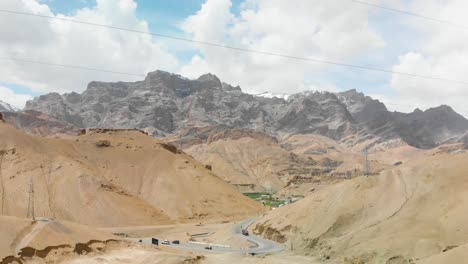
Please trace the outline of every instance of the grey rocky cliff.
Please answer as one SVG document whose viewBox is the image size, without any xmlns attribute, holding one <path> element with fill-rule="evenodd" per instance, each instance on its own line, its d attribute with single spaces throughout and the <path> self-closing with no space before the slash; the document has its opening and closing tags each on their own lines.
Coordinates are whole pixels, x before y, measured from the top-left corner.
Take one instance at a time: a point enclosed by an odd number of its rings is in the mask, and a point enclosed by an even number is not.
<svg viewBox="0 0 468 264">
<path fill-rule="evenodd" d="M 241 89 L 222 82 L 215 75 L 206 74 L 193 81 L 181 76 L 161 71 L 157 71 L 148 74 L 145 80 L 136 82 L 119 82 L 115 83 L 91 82 L 82 94 L 72 93 L 62 95 L 53 93 L 38 97 L 26 104 L 26 109 L 42 112 L 56 119 L 64 121 L 77 127 L 90 128 L 96 127 L 121 128 L 140 128 L 158 136 L 164 136 L 178 133 L 184 129 L 196 126 L 210 126 L 215 125 L 230 128 L 243 128 L 261 131 L 280 136 L 298 133 L 316 133 L 340 140 L 354 134 L 360 138 L 367 139 L 374 137 L 381 141 L 396 139 L 402 139 L 415 146 L 426 148 L 452 140 L 456 140 L 462 133 L 468 130 L 468 121 L 454 112 L 447 109 L 428 110 L 422 114 L 415 113 L 407 114 L 389 112 L 382 103 L 353 90 L 341 93 L 317 92 L 306 92 L 290 96 L 287 100 L 278 98 L 266 98 L 243 93 Z M 414 123 L 414 119 L 421 120 Z"/>
<path fill-rule="evenodd" d="M 389 112 L 383 103 L 350 89 L 350 91 L 338 93 L 338 97 L 347 107 L 351 114 L 358 124 L 358 130 L 362 133 L 369 133 L 373 135 L 377 135 L 382 139 L 400 138 L 407 143 L 418 148 L 432 148 L 445 143 L 462 142 L 464 136 L 468 130 L 468 120 L 454 111 L 451 107 L 444 105 L 424 111 L 417 109 L 411 113 Z"/>
</svg>

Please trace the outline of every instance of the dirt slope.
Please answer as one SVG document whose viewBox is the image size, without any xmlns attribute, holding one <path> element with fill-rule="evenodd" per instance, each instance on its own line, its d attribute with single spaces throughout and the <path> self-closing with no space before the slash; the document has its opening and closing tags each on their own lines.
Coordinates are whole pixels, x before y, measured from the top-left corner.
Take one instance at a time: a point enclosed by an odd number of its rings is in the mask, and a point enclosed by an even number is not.
<svg viewBox="0 0 468 264">
<path fill-rule="evenodd" d="M 103 242 L 111 240 L 119 240 L 119 238 L 109 233 L 105 233 L 89 227 L 65 221 L 56 221 L 45 219 L 39 220 L 34 222 L 27 219 L 5 216 L 0 216 L 0 232 L 2 235 L 0 242 L 0 260 L 8 256 L 15 256 L 27 247 L 39 250 L 44 250 L 48 247 L 69 247 L 73 248 L 79 243 L 88 243 L 92 241 L 99 241 Z"/>
<path fill-rule="evenodd" d="M 468 215 L 466 211 L 468 203 L 468 170 L 468 153 L 456 154 L 439 153 L 430 155 L 421 155 L 404 165 L 385 171 L 380 176 L 360 177 L 325 188 L 307 197 L 299 202 L 268 213 L 255 228 L 257 232 L 293 247 L 297 252 L 321 257 L 323 261 L 329 259 L 342 261 L 346 263 L 409 263 L 439 255 L 444 251 L 457 253 L 453 247 L 464 245 L 468 242 Z M 437 261 L 427 263 L 446 263 Z"/>
<path fill-rule="evenodd" d="M 15 243 L 19 242 L 20 238 L 19 235 L 22 231 L 27 229 L 31 227 L 31 222 L 25 219 L 15 218 L 17 217 L 12 217 L 0 216 L 0 233 L 2 238 L 0 240 L 0 260 L 7 256 L 11 255 L 15 255 Z"/>
<path fill-rule="evenodd" d="M 290 153 L 279 147 L 276 143 L 246 137 L 239 139 L 226 139 L 220 140 L 207 144 L 196 145 L 185 150 L 195 158 L 203 162 L 212 166 L 214 172 L 228 182 L 232 184 L 240 187 L 244 184 L 246 191 L 252 184 L 251 191 L 273 191 L 278 190 L 285 186 L 287 181 L 288 175 L 287 171 L 290 159 Z"/>
<path fill-rule="evenodd" d="M 464 263 L 468 262 L 468 245 L 464 245 L 453 249 L 425 259 L 417 263 L 426 264 L 435 264 L 456 263 Z"/>
<path fill-rule="evenodd" d="M 27 212 L 29 183 L 33 178 L 35 190 L 35 203 L 36 215 L 98 226 L 121 226 L 166 223 L 172 221 L 198 221 L 205 218 L 237 218 L 257 213 L 263 209 L 257 204 L 239 193 L 232 187 L 214 175 L 208 170 L 185 154 L 178 154 L 154 138 L 137 131 L 91 132 L 76 138 L 59 139 L 43 138 L 27 135 L 4 123 L 0 123 L 0 214 L 25 217 Z"/>
<path fill-rule="evenodd" d="M 341 179 L 363 175 L 364 171 L 365 157 L 362 151 L 350 149 L 331 139 L 321 136 L 312 134 L 304 135 L 293 135 L 283 139 L 277 140 L 265 134 L 259 133 L 254 134 L 247 131 L 233 130 L 216 131 L 204 140 L 186 142 L 184 150 L 198 160 L 212 166 L 214 172 L 222 178 L 244 192 L 260 191 L 277 192 L 284 196 L 293 195 L 307 195 L 310 189 L 317 189 Z M 377 173 L 385 168 L 392 167 L 396 161 L 407 161 L 396 154 L 394 158 L 387 157 L 388 149 L 378 152 L 372 152 L 370 156 L 370 173 Z M 408 145 L 400 148 L 414 149 Z M 398 148 L 392 147 L 392 155 Z"/>
</svg>

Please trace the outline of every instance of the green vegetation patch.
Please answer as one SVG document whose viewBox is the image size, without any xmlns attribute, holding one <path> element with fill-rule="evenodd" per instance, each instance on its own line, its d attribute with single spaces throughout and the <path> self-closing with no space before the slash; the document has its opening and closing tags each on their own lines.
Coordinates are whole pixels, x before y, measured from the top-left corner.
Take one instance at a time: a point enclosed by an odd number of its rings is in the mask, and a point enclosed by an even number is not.
<svg viewBox="0 0 468 264">
<path fill-rule="evenodd" d="M 252 193 L 244 193 L 244 195 L 261 203 L 266 206 L 274 208 L 280 207 L 286 204 L 286 201 L 274 198 L 273 198 L 271 193 L 265 192 L 254 192 Z"/>
<path fill-rule="evenodd" d="M 255 192 L 251 193 L 244 193 L 244 195 L 252 199 L 256 200 L 263 197 L 264 196 L 271 197 L 271 194 L 267 192 Z"/>
</svg>

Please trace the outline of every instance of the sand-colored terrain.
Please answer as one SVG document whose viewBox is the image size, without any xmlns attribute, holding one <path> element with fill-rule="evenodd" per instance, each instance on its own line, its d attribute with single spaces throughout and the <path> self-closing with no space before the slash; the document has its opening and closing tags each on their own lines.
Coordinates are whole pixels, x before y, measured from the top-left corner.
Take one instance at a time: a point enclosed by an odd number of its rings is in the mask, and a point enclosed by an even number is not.
<svg viewBox="0 0 468 264">
<path fill-rule="evenodd" d="M 360 177 L 342 182 L 320 190 L 294 204 L 269 212 L 255 228 L 255 231 L 292 247 L 296 253 L 317 256 L 324 262 L 329 259 L 346 263 L 413 263 L 427 259 L 428 263 L 462 263 L 460 262 L 439 262 L 438 259 L 455 259 L 464 254 L 457 247 L 466 245 L 468 241 L 468 215 L 466 210 L 468 203 L 468 154 L 464 153 L 456 154 L 440 153 L 438 154 L 424 154 L 407 161 L 405 164 L 383 172 L 379 176 Z"/>
<path fill-rule="evenodd" d="M 0 232 L 1 236 L 0 245 L 0 259 L 1 263 L 15 260 L 19 262 L 32 259 L 36 257 L 43 260 L 47 258 L 56 258 L 65 254 L 72 255 L 86 251 L 94 247 L 104 248 L 110 243 L 120 243 L 119 238 L 109 233 L 105 232 L 89 227 L 65 221 L 56 221 L 49 219 L 41 218 L 34 221 L 27 219 L 5 216 L 0 216 Z"/>
<path fill-rule="evenodd" d="M 36 215 L 96 226 L 106 226 L 151 225 L 174 222 L 199 221 L 203 219 L 235 219 L 257 214 L 263 210 L 261 206 L 243 195 L 192 158 L 157 140 L 138 131 L 108 131 L 90 132 L 82 136 L 63 139 L 43 138 L 27 135 L 4 123 L 0 123 L 0 214 L 23 217 L 27 214 L 30 180 L 34 181 Z"/>
<path fill-rule="evenodd" d="M 293 135 L 277 140 L 265 134 L 257 133 L 253 134 L 245 131 L 234 130 L 237 134 L 228 129 L 211 135 L 207 140 L 191 141 L 184 150 L 199 161 L 212 166 L 213 171 L 222 178 L 235 186 L 242 192 L 253 192 L 257 191 L 278 193 L 277 197 L 290 197 L 296 195 L 308 195 L 311 190 L 316 190 L 344 179 L 360 176 L 364 174 L 366 161 L 363 151 L 348 147 L 343 142 L 339 142 L 323 136 L 311 134 L 303 135 Z M 424 152 L 404 144 L 396 144 L 387 148 L 373 149 L 369 153 L 369 173 L 374 174 L 393 167 L 395 163 L 407 161 L 412 154 L 417 155 Z"/>
<path fill-rule="evenodd" d="M 317 135 L 295 135 L 278 141 L 261 133 L 246 133 L 240 130 L 219 132 L 184 149 L 195 158 L 174 147 L 136 130 L 92 130 L 78 137 L 44 138 L 27 135 L 0 121 L 0 257 L 32 254 L 26 248 L 35 249 L 41 256 L 47 250 L 48 258 L 36 256 L 24 259 L 29 263 L 151 263 L 188 264 L 236 263 L 257 264 L 263 263 L 402 264 L 426 264 L 459 263 L 468 258 L 468 176 L 468 154 L 460 144 L 445 145 L 432 150 L 420 150 L 397 142 L 388 146 L 379 145 L 369 151 L 370 177 L 362 176 L 366 158 L 356 144 L 352 147 Z M 110 246 L 100 241 L 120 239 L 111 233 L 138 238 L 153 236 L 167 240 L 195 241 L 241 248 L 252 247 L 247 241 L 232 235 L 235 221 L 259 214 L 264 214 L 250 230 L 284 244 L 286 251 L 266 256 L 257 256 L 183 251 L 164 246 L 157 248 L 128 242 L 116 242 Z M 268 212 L 256 202 L 242 195 L 236 188 L 259 191 L 278 191 L 276 196 L 304 194 L 305 198 L 297 202 Z M 35 214 L 41 217 L 36 223 L 26 219 L 31 178 L 34 184 Z M 95 239 L 94 250 L 80 254 L 74 251 L 77 244 L 86 243 Z"/>
<path fill-rule="evenodd" d="M 191 254 L 179 252 L 168 252 L 161 250 L 153 250 L 137 248 L 115 250 L 104 254 L 76 257 L 60 263 L 63 264 L 144 264 L 148 263 L 161 264 L 218 264 L 222 263 L 251 264 L 282 264 L 286 263 L 293 264 L 319 264 L 314 259 L 309 257 L 285 255 L 265 256 L 254 256 L 223 254 L 205 254 L 201 255 L 196 253 L 191 253 Z M 328 262 L 331 264 L 336 264 L 332 262 Z"/>
<path fill-rule="evenodd" d="M 465 246 L 460 246 L 434 256 L 430 257 L 419 262 L 417 263 L 424 264 L 443 264 L 448 263 L 467 263 L 468 261 L 468 245 L 463 245 Z"/>
<path fill-rule="evenodd" d="M 265 191 L 276 191 L 282 188 L 286 185 L 289 175 L 287 171 L 291 161 L 291 157 L 289 152 L 281 148 L 277 143 L 269 141 L 256 139 L 248 137 L 237 139 L 223 139 L 207 144 L 196 145 L 184 150 L 196 159 L 212 166 L 214 172 L 228 182 L 246 191 Z M 304 166 L 302 164 L 297 169 Z"/>
<path fill-rule="evenodd" d="M 234 185 L 243 192 L 265 191 L 270 192 L 280 191 L 291 184 L 296 182 L 305 183 L 313 181 L 312 177 L 330 176 L 334 171 L 344 174 L 338 169 L 342 163 L 343 156 L 342 150 L 329 153 L 312 152 L 311 147 L 303 151 L 295 144 L 288 141 L 278 142 L 267 136 L 262 137 L 256 133 L 255 138 L 247 133 L 243 137 L 238 134 L 233 138 L 224 138 L 200 144 L 195 144 L 184 150 L 198 160 L 206 164 L 211 165 L 214 172 L 228 182 Z M 331 140 L 314 142 L 314 147 L 320 151 L 324 148 L 331 148 Z M 304 190 L 296 190 L 296 194 L 303 194 Z M 316 138 L 307 140 L 310 144 Z M 354 167 L 348 170 L 355 170 Z M 323 179 L 324 182 L 330 179 Z"/>
</svg>

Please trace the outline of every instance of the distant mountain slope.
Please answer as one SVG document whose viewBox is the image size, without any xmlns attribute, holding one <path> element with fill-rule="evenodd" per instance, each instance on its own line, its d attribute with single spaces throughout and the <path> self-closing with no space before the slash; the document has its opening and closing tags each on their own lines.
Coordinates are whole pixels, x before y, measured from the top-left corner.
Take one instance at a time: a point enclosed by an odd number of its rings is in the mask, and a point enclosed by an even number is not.
<svg viewBox="0 0 468 264">
<path fill-rule="evenodd" d="M 148 74 L 145 80 L 131 83 L 125 82 L 110 83 L 98 82 L 91 82 L 82 94 L 73 93 L 61 95 L 56 93 L 46 94 L 26 103 L 26 109 L 38 111 L 78 127 L 115 127 L 144 129 L 154 135 L 163 136 L 176 134 L 186 128 L 197 126 L 221 125 L 226 127 L 252 129 L 276 135 L 281 137 L 292 134 L 320 134 L 336 140 L 341 140 L 353 135 L 354 139 L 348 144 L 358 144 L 366 141 L 370 144 L 378 144 L 392 140 L 401 139 L 414 146 L 421 148 L 429 148 L 448 142 L 459 141 L 468 129 L 468 121 L 450 108 L 442 107 L 428 110 L 422 114 L 414 113 L 408 114 L 389 112 L 383 103 L 352 90 L 341 93 L 317 92 L 307 92 L 291 95 L 287 99 L 267 96 L 259 96 L 243 93 L 241 89 L 221 82 L 215 75 L 206 74 L 195 80 L 190 80 L 181 76 L 160 71 L 156 71 Z"/>
<path fill-rule="evenodd" d="M 25 110 L 27 111 L 11 112 L 4 112 L 3 117 L 7 122 L 11 124 L 15 127 L 29 134 L 45 136 L 51 136 L 63 134 L 74 135 L 78 135 L 81 129 L 78 128 L 69 123 L 48 116 L 40 112 L 32 110 Z"/>
<path fill-rule="evenodd" d="M 365 95 L 354 90 L 350 90 L 342 93 L 338 93 L 338 97 L 347 107 L 354 119 L 361 126 L 361 133 L 370 133 L 379 136 L 384 139 L 389 139 L 399 137 L 409 144 L 419 148 L 432 148 L 442 144 L 447 143 L 462 141 L 463 137 L 468 131 L 468 120 L 458 114 L 450 107 L 444 105 L 424 111 L 417 109 L 413 112 L 408 114 L 388 111 L 384 104 Z"/>
</svg>

